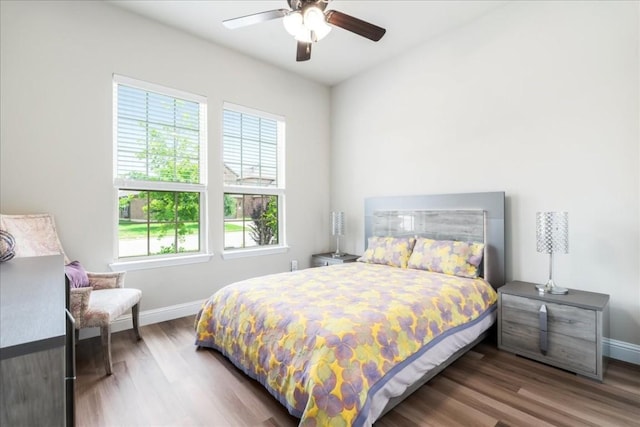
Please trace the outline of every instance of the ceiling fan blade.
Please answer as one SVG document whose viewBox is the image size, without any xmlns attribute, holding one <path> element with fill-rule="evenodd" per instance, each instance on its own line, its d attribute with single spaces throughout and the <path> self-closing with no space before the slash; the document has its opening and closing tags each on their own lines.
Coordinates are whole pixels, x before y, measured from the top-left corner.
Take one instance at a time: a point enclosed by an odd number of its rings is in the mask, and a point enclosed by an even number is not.
<svg viewBox="0 0 640 427">
<path fill-rule="evenodd" d="M 224 26 L 230 29 L 235 29 L 283 17 L 289 13 L 289 10 L 285 9 L 275 9 L 277 10 L 272 10 L 258 13 L 235 18 L 224 20 L 223 23 Z"/>
<path fill-rule="evenodd" d="M 309 60 L 311 56 L 311 47 L 312 43 L 300 42 L 300 40 L 297 44 L 297 52 L 296 61 L 300 62 Z"/>
<path fill-rule="evenodd" d="M 328 23 L 352 32 L 376 42 L 382 38 L 386 31 L 385 29 L 375 25 L 335 10 L 326 11 L 326 18 Z"/>
</svg>

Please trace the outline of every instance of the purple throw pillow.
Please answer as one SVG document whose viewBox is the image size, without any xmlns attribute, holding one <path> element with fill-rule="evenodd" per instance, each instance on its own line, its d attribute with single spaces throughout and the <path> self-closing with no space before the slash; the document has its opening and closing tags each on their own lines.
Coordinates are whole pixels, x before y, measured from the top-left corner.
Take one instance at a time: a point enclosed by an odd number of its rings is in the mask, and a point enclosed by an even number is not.
<svg viewBox="0 0 640 427">
<path fill-rule="evenodd" d="M 85 270 L 78 261 L 73 261 L 65 266 L 65 273 L 68 279 L 71 288 L 80 288 L 89 286 L 89 281 L 88 276 Z"/>
</svg>

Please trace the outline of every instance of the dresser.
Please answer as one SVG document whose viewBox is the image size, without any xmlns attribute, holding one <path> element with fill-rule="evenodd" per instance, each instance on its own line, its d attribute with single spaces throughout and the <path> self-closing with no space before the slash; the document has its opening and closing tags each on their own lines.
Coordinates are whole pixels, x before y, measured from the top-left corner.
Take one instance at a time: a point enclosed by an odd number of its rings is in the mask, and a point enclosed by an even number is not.
<svg viewBox="0 0 640 427">
<path fill-rule="evenodd" d="M 61 426 L 73 424 L 73 417 L 68 414 L 71 403 L 66 396 L 69 392 L 66 377 L 68 356 L 65 350 L 68 338 L 68 325 L 66 315 L 66 288 L 64 276 L 64 263 L 62 255 L 19 258 L 0 264 L 0 310 L 1 402 L 0 426 Z"/>
<path fill-rule="evenodd" d="M 311 266 L 314 267 L 319 267 L 337 264 L 347 263 L 354 262 L 361 256 L 357 255 L 347 254 L 343 254 L 338 257 L 333 257 L 334 253 L 328 252 L 330 253 L 324 253 L 316 254 L 312 255 Z"/>
<path fill-rule="evenodd" d="M 602 345 L 603 334 L 608 334 L 608 295 L 571 289 L 567 295 L 540 294 L 533 283 L 514 281 L 506 284 L 498 289 L 498 348 L 573 372 L 583 376 L 602 381 L 604 372 Z"/>
</svg>

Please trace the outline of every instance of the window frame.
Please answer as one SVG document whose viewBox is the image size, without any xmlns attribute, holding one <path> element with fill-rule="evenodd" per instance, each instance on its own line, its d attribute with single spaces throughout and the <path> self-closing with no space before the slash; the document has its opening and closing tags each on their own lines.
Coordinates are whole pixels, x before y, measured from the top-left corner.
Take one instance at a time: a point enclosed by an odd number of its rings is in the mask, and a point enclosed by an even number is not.
<svg viewBox="0 0 640 427">
<path fill-rule="evenodd" d="M 116 74 L 113 74 L 112 84 L 113 94 L 113 176 L 115 213 L 114 214 L 114 262 L 109 265 L 113 271 L 124 271 L 203 262 L 210 260 L 213 254 L 209 252 L 208 231 L 207 159 L 207 97 Z M 120 85 L 155 93 L 175 98 L 198 103 L 199 115 L 199 136 L 198 141 L 199 183 L 193 183 L 124 179 L 118 177 L 118 89 Z M 193 252 L 119 257 L 119 190 L 148 191 L 188 192 L 198 193 L 200 201 L 199 212 L 199 252 Z"/>
<path fill-rule="evenodd" d="M 222 217 L 222 259 L 232 259 L 245 257 L 283 253 L 287 252 L 289 248 L 287 244 L 286 235 L 285 209 L 286 197 L 285 172 L 286 164 L 285 153 L 286 131 L 286 120 L 284 116 L 279 115 L 240 105 L 225 101 L 222 107 L 221 122 L 221 148 L 220 163 L 222 174 L 222 183 L 221 202 L 227 194 L 276 196 L 278 203 L 278 243 L 273 245 L 255 246 L 225 249 L 225 238 L 226 240 L 224 213 Z M 277 157 L 276 166 L 277 170 L 276 177 L 277 185 L 272 187 L 249 185 L 229 185 L 225 183 L 224 178 L 225 163 L 224 158 L 224 114 L 225 110 L 267 119 L 277 122 L 277 142 L 276 153 Z"/>
</svg>

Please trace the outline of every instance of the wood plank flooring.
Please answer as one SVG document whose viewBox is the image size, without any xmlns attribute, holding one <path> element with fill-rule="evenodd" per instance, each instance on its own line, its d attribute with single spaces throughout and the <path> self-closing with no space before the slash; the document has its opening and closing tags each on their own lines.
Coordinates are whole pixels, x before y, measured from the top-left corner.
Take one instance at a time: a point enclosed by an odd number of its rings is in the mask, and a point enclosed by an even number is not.
<svg viewBox="0 0 640 427">
<path fill-rule="evenodd" d="M 248 378 L 217 352 L 210 350 L 196 350 L 194 343 L 193 316 L 141 327 L 142 341 L 135 342 L 132 330 L 112 334 L 113 376 L 105 376 L 99 337 L 79 342 L 77 348 L 76 419 L 78 426 L 294 426 L 299 423 L 258 383 Z M 485 342 L 477 346 L 377 422 L 378 427 L 402 426 L 640 426 L 640 366 L 610 360 L 603 384 L 498 350 L 493 343 Z"/>
</svg>

